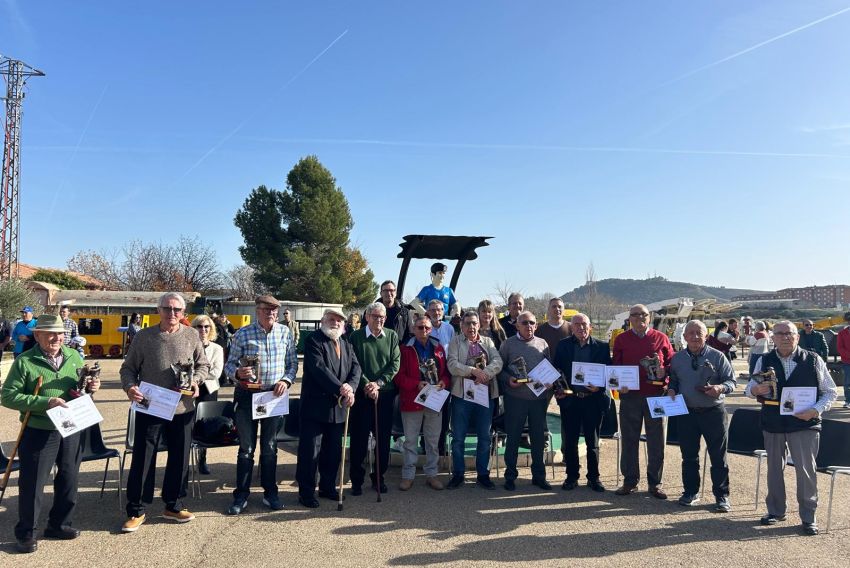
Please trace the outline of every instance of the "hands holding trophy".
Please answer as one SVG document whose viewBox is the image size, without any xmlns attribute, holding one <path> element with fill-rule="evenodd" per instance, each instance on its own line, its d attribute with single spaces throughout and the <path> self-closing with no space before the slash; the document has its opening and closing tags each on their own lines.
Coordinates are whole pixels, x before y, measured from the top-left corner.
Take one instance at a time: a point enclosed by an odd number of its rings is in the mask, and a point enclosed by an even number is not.
<svg viewBox="0 0 850 568">
<path fill-rule="evenodd" d="M 170 365 L 175 376 L 175 390 L 179 391 L 182 396 L 193 396 L 195 392 L 193 387 L 194 363 L 190 360 L 185 363 L 178 363 Z"/>
<path fill-rule="evenodd" d="M 664 371 L 657 353 L 651 357 L 647 356 L 640 360 L 640 366 L 644 368 L 646 372 L 645 381 L 654 386 L 660 386 L 664 385 L 663 375 Z"/>
<path fill-rule="evenodd" d="M 70 390 L 69 395 L 74 398 L 77 398 L 86 394 L 93 394 L 99 387 L 99 377 L 101 370 L 98 362 L 95 362 L 93 366 L 86 364 L 81 368 L 77 370 L 78 380 L 76 388 Z"/>
<path fill-rule="evenodd" d="M 776 375 L 773 367 L 768 367 L 760 373 L 753 374 L 752 378 L 759 384 L 754 390 L 758 401 L 763 404 L 778 406 L 779 400 Z"/>
<path fill-rule="evenodd" d="M 239 363 L 240 367 L 237 371 L 237 376 L 240 380 L 241 386 L 249 390 L 258 390 L 262 388 L 260 380 L 260 360 L 259 355 L 244 355 L 239 358 Z"/>
<path fill-rule="evenodd" d="M 514 382 L 524 384 L 529 382 L 530 380 L 526 363 L 523 357 L 520 356 L 514 359 L 511 363 L 511 365 L 515 372 L 514 377 Z"/>
</svg>

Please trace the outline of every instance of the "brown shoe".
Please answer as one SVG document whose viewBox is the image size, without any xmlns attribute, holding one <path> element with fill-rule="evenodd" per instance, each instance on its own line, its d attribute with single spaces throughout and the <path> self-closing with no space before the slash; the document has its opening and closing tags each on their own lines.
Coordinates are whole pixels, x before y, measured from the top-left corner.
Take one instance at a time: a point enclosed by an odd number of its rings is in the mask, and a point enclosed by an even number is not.
<svg viewBox="0 0 850 568">
<path fill-rule="evenodd" d="M 442 482 L 436 477 L 427 477 L 426 484 L 430 487 L 435 490 L 443 490 L 444 486 Z"/>
<path fill-rule="evenodd" d="M 415 480 L 411 479 L 402 479 L 399 485 L 399 489 L 402 491 L 408 491 L 412 486 Z"/>
<path fill-rule="evenodd" d="M 185 523 L 191 521 L 196 517 L 186 509 L 183 509 L 179 511 L 174 511 L 167 509 L 165 509 L 162 514 L 162 518 L 180 523 Z"/>
<path fill-rule="evenodd" d="M 137 531 L 140 526 L 144 523 L 147 515 L 143 514 L 138 517 L 129 517 L 122 526 L 121 529 L 122 532 L 133 532 Z"/>
<path fill-rule="evenodd" d="M 653 487 L 649 489 L 649 494 L 658 499 L 662 500 L 666 500 L 668 497 L 661 487 Z"/>
<path fill-rule="evenodd" d="M 637 490 L 637 486 L 624 484 L 616 490 L 614 494 L 622 496 L 627 495 L 634 493 Z"/>
</svg>

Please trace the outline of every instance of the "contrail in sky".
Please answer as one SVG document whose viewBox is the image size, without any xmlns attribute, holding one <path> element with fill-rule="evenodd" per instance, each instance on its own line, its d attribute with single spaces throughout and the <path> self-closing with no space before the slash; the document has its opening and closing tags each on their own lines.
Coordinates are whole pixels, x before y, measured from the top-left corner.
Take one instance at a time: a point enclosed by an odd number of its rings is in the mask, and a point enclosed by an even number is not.
<svg viewBox="0 0 850 568">
<path fill-rule="evenodd" d="M 52 219 L 52 214 L 54 210 L 60 194 L 63 192 L 67 181 L 67 177 L 73 162 L 80 148 L 89 127 L 108 89 L 108 84 L 103 89 L 86 122 L 66 166 L 65 175 L 62 180 L 58 185 L 52 201 L 51 206 L 48 212 L 48 219 Z"/>
<path fill-rule="evenodd" d="M 767 45 L 814 26 L 834 18 L 850 11 L 850 7 L 848 7 L 776 36 L 761 42 L 723 58 L 692 70 L 678 77 L 659 85 L 659 87 L 668 86 L 691 76 L 739 57 Z"/>
<path fill-rule="evenodd" d="M 251 120 L 258 114 L 266 109 L 269 103 L 273 101 L 276 97 L 306 71 L 338 42 L 350 30 L 346 29 L 329 44 L 299 71 L 287 81 L 262 105 L 253 113 L 248 116 L 211 148 L 182 175 L 178 180 L 178 182 L 182 180 L 199 166 L 213 153 L 235 135 Z"/>
</svg>

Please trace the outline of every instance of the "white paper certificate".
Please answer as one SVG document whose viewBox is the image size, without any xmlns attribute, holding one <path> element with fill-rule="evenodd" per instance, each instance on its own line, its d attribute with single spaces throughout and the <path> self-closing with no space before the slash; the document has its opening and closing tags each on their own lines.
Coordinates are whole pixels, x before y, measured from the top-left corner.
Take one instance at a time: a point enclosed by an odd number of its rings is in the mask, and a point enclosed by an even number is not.
<svg viewBox="0 0 850 568">
<path fill-rule="evenodd" d="M 438 389 L 433 385 L 428 385 L 420 391 L 414 401 L 419 405 L 434 411 L 436 412 L 440 412 L 450 393 L 445 389 Z"/>
<path fill-rule="evenodd" d="M 783 387 L 780 402 L 780 415 L 794 415 L 812 408 L 817 400 L 817 387 Z"/>
<path fill-rule="evenodd" d="M 618 390 L 623 387 L 627 387 L 631 390 L 640 390 L 639 371 L 639 367 L 635 365 L 633 366 L 607 366 L 605 374 L 606 385 L 609 390 Z"/>
<path fill-rule="evenodd" d="M 475 384 L 474 380 L 464 378 L 463 383 L 463 399 L 480 405 L 489 408 L 489 390 L 488 385 L 480 384 Z"/>
<path fill-rule="evenodd" d="M 157 417 L 170 421 L 172 420 L 182 395 L 177 391 L 164 388 L 142 381 L 138 386 L 144 397 L 141 402 L 133 402 L 131 408 L 138 412 L 151 415 Z"/>
<path fill-rule="evenodd" d="M 289 392 L 288 388 L 282 396 L 275 396 L 273 391 L 268 391 L 252 394 L 252 419 L 262 419 L 270 417 L 286 415 L 289 414 Z"/>
<path fill-rule="evenodd" d="M 542 359 L 528 374 L 528 375 L 532 382 L 536 381 L 544 384 L 545 385 L 550 385 L 562 375 L 547 359 Z"/>
<path fill-rule="evenodd" d="M 597 363 L 572 362 L 572 379 L 571 381 L 573 386 L 593 386 L 605 388 L 605 365 Z"/>
<path fill-rule="evenodd" d="M 56 427 L 58 431 L 63 438 L 81 431 L 93 425 L 103 421 L 103 418 L 97 409 L 90 395 L 85 395 L 66 403 L 68 408 L 59 407 L 55 407 L 46 411 L 48 417 Z"/>
<path fill-rule="evenodd" d="M 653 418 L 661 418 L 688 414 L 688 410 L 684 400 L 683 395 L 679 394 L 673 400 L 669 396 L 651 397 L 647 397 L 646 400 L 649 407 L 650 413 Z"/>
</svg>

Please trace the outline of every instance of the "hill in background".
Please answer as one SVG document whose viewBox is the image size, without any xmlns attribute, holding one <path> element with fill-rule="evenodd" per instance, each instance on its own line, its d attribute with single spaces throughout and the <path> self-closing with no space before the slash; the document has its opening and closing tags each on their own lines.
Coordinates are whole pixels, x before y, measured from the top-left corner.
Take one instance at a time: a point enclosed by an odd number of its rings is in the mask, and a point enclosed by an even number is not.
<svg viewBox="0 0 850 568">
<path fill-rule="evenodd" d="M 687 297 L 695 299 L 715 298 L 722 301 L 730 301 L 733 296 L 749 294 L 768 294 L 773 292 L 765 291 L 699 285 L 690 283 L 670 281 L 660 276 L 641 280 L 633 279 L 616 279 L 612 278 L 595 281 L 596 293 L 607 296 L 614 300 L 625 305 L 631 305 L 637 303 L 649 303 L 677 297 Z M 589 290 L 588 285 L 583 285 L 561 296 L 565 303 L 572 303 L 581 302 Z"/>
</svg>

